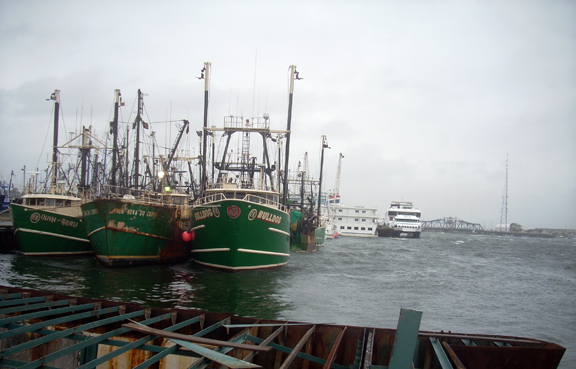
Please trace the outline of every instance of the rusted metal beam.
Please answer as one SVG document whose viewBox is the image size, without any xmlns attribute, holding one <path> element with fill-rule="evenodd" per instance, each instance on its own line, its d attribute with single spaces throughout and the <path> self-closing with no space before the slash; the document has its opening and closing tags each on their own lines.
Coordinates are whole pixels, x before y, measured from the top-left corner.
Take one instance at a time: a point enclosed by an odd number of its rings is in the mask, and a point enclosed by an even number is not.
<svg viewBox="0 0 576 369">
<path fill-rule="evenodd" d="M 534 339 L 517 338 L 511 337 L 490 336 L 476 335 L 472 335 L 452 333 L 447 333 L 419 332 L 419 336 L 425 337 L 446 338 L 452 338 L 474 340 L 480 340 L 495 341 L 495 339 L 504 342 L 520 343 L 535 344 L 542 344 L 542 341 Z"/>
<path fill-rule="evenodd" d="M 261 343 L 260 342 L 259 346 L 266 346 L 276 338 L 279 334 L 283 332 L 285 328 L 284 326 L 281 326 L 276 330 Z M 253 352 L 247 355 L 243 360 L 245 361 L 249 361 L 258 353 L 257 351 L 253 351 Z M 248 339 L 250 339 L 250 336 L 248 336 Z"/>
<path fill-rule="evenodd" d="M 332 347 L 327 359 L 326 364 L 325 364 L 323 369 L 330 369 L 335 359 L 343 337 L 346 331 L 347 327 L 343 327 L 343 328 L 336 339 Z"/>
<path fill-rule="evenodd" d="M 363 365 L 362 365 L 364 369 L 370 369 L 370 368 L 372 364 L 372 360 L 374 341 L 375 329 L 372 329 L 368 334 L 367 340 L 366 341 L 366 345 L 364 353 Z"/>
<path fill-rule="evenodd" d="M 163 331 L 165 330 L 156 329 L 133 323 L 127 323 L 122 325 L 122 327 L 137 331 L 144 333 L 151 334 L 171 339 L 175 339 L 194 343 L 218 346 L 231 347 L 240 349 L 264 352 L 271 350 L 271 347 L 261 347 L 256 345 L 242 344 L 226 341 L 217 340 L 200 337 L 196 337 L 178 333 Z"/>
<path fill-rule="evenodd" d="M 466 369 L 466 368 L 459 358 L 449 345 L 445 342 L 442 342 L 442 344 L 450 356 L 452 360 L 456 366 L 457 369 Z"/>
<path fill-rule="evenodd" d="M 198 345 L 188 341 L 185 341 L 173 338 L 168 338 L 177 344 L 195 352 L 200 355 L 208 359 L 216 362 L 230 368 L 261 368 L 261 366 L 251 363 L 249 363 L 221 353 Z"/>
<path fill-rule="evenodd" d="M 284 362 L 280 368 L 281 369 L 287 369 L 291 364 L 298 354 L 303 346 L 314 332 L 316 326 L 315 325 L 306 332 L 306 333 L 292 350 L 292 351 Z"/>
</svg>

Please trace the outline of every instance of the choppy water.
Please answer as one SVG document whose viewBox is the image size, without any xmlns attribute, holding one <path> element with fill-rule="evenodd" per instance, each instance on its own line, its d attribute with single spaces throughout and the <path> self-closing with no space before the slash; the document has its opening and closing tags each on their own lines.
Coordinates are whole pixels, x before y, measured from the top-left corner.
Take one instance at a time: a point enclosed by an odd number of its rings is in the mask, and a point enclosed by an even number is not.
<svg viewBox="0 0 576 369">
<path fill-rule="evenodd" d="M 548 239 L 433 233 L 423 233 L 422 239 L 364 238 L 342 238 L 328 240 L 325 247 L 313 254 L 293 254 L 288 265 L 280 269 L 231 274 L 214 271 L 189 263 L 179 265 L 112 269 L 101 266 L 93 258 L 28 258 L 12 254 L 0 255 L 0 284 L 87 297 L 139 303 L 151 307 L 179 307 L 232 313 L 236 315 L 328 323 L 395 328 L 401 307 L 423 311 L 421 329 L 483 334 L 501 334 L 548 340 L 565 346 L 567 350 L 561 363 L 560 368 L 576 368 L 576 239 Z"/>
</svg>

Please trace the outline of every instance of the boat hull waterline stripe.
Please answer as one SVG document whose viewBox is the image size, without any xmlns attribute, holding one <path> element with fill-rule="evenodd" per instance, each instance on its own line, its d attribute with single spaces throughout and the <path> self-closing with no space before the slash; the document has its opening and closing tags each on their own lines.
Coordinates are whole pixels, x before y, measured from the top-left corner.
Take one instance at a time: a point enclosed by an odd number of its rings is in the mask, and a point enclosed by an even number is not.
<svg viewBox="0 0 576 369">
<path fill-rule="evenodd" d="M 287 232 L 274 228 L 270 227 L 271 228 L 267 228 L 271 231 L 279 233 L 287 236 L 290 237 L 290 234 Z"/>
<path fill-rule="evenodd" d="M 17 228 L 16 232 L 20 231 L 21 232 L 38 234 L 42 235 L 46 235 L 59 238 L 63 238 L 82 242 L 90 242 L 89 240 L 80 238 L 63 235 L 49 232 L 40 231 L 28 229 L 21 228 Z"/>
<path fill-rule="evenodd" d="M 290 254 L 274 252 L 265 251 L 248 249 L 239 248 L 237 251 L 240 252 L 248 253 L 265 255 L 282 256 L 288 257 L 291 255 Z"/>
<path fill-rule="evenodd" d="M 111 259 L 149 259 L 154 260 L 159 259 L 159 255 L 96 255 L 97 258 L 100 259 L 106 260 Z"/>
<path fill-rule="evenodd" d="M 212 249 L 200 249 L 192 250 L 193 253 L 197 253 L 212 252 L 228 252 L 232 249 L 228 248 L 214 248 Z"/>
<path fill-rule="evenodd" d="M 194 260 L 196 263 L 207 266 L 219 269 L 234 270 L 248 270 L 259 269 L 274 268 L 288 264 L 287 263 L 287 262 L 275 264 L 261 265 L 256 266 L 238 267 L 232 267 L 216 264 L 198 261 L 199 260 Z"/>
<path fill-rule="evenodd" d="M 28 256 L 43 256 L 62 255 L 77 255 L 92 254 L 95 252 L 91 251 L 83 251 L 65 252 L 60 251 L 56 252 L 22 252 L 23 255 Z"/>
</svg>

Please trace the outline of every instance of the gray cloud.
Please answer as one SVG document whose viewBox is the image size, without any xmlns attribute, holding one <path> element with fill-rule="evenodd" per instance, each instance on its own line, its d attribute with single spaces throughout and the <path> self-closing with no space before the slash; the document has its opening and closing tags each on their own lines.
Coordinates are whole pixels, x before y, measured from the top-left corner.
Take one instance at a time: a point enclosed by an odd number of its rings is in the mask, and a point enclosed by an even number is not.
<svg viewBox="0 0 576 369">
<path fill-rule="evenodd" d="M 0 120 L 3 142 L 0 148 L 0 174 L 5 180 L 12 169 L 45 165 L 52 105 L 45 100 L 55 88 L 62 90 L 62 107 L 66 132 L 90 124 L 103 136 L 111 119 L 114 88 L 121 88 L 126 105 L 121 112 L 124 122 L 134 117 L 132 108 L 138 87 L 148 94 L 145 101 L 150 120 L 189 119 L 195 131 L 202 124 L 203 82 L 196 79 L 205 60 L 213 63 L 210 103 L 210 125 L 221 125 L 223 115 L 240 113 L 247 117 L 268 111 L 276 128 L 286 127 L 288 66 L 295 63 L 304 79 L 297 82 L 294 98 L 292 165 L 309 151 L 311 171 L 319 168 L 320 135 L 327 135 L 331 150 L 326 151 L 326 188 L 333 187 L 339 151 L 345 155 L 340 190 L 345 204 L 378 207 L 382 215 L 391 200 L 412 200 L 422 211 L 425 219 L 453 216 L 490 227 L 498 223 L 504 185 L 506 157 L 509 153 L 509 220 L 534 227 L 576 227 L 576 41 L 576 4 L 566 1 L 436 2 L 385 1 L 249 2 L 125 1 L 105 2 L 41 1 L 0 2 Z M 190 139 L 188 143 L 193 150 L 197 140 Z"/>
</svg>

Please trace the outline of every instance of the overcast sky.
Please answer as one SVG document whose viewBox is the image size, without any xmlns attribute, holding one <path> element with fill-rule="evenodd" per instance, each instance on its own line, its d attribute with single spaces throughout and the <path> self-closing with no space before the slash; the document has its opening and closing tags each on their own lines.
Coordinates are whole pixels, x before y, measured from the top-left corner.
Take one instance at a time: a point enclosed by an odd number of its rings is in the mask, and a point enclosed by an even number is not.
<svg viewBox="0 0 576 369">
<path fill-rule="evenodd" d="M 288 67 L 295 64 L 302 79 L 295 85 L 292 126 L 291 169 L 308 151 L 311 172 L 318 172 L 321 135 L 326 135 L 331 149 L 326 151 L 325 191 L 334 187 L 339 152 L 344 154 L 340 190 L 344 204 L 376 207 L 382 217 L 392 200 L 412 201 L 427 220 L 453 216 L 492 229 L 500 220 L 508 154 L 508 221 L 531 227 L 576 228 L 576 1 L 508 1 L 25 1 L 0 0 L 0 179 L 9 180 L 12 169 L 21 188 L 23 167 L 44 169 L 51 144 L 52 103 L 45 101 L 55 89 L 60 89 L 64 132 L 89 124 L 102 137 L 111 119 L 114 89 L 121 89 L 125 103 L 121 119 L 133 119 L 133 106 L 138 88 L 146 93 L 146 120 L 189 119 L 193 131 L 202 128 L 204 83 L 197 79 L 204 62 L 213 63 L 208 124 L 222 126 L 223 115 L 261 116 L 264 111 L 270 113 L 272 128 L 285 129 L 288 106 Z M 185 142 L 197 152 L 197 138 Z"/>
</svg>

